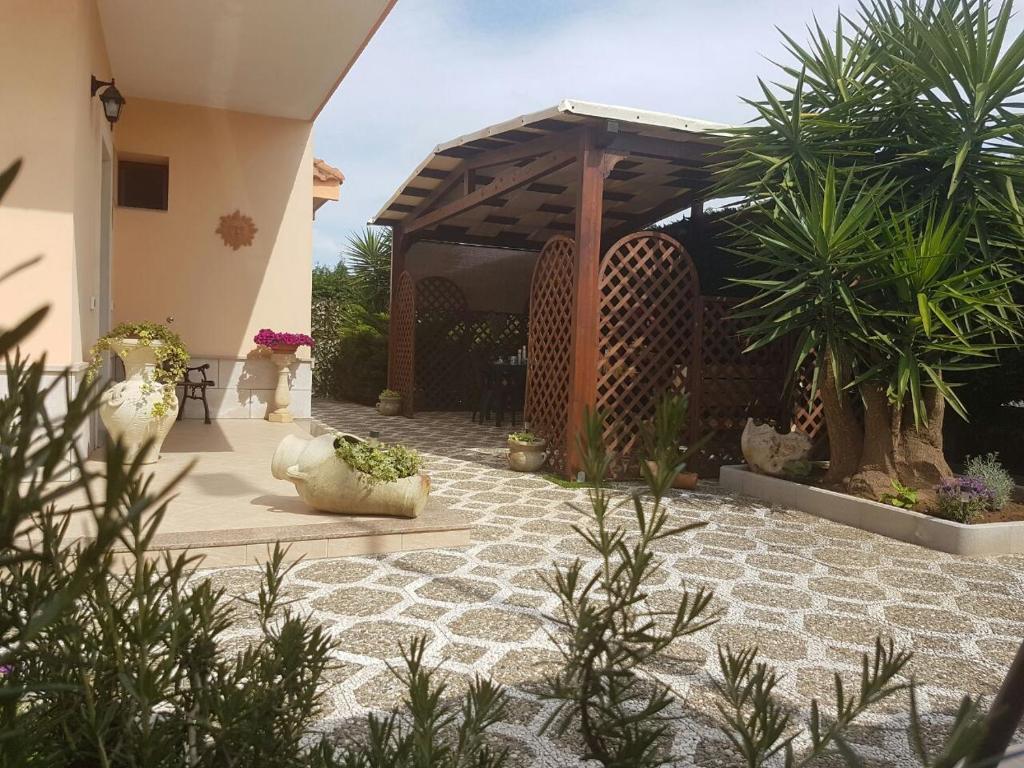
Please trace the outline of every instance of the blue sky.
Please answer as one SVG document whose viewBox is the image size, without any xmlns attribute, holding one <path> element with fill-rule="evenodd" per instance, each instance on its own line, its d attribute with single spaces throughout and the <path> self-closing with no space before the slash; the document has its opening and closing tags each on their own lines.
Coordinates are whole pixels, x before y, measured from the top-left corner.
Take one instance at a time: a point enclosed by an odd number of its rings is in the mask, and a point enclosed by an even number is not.
<svg viewBox="0 0 1024 768">
<path fill-rule="evenodd" d="M 856 9 L 854 0 L 655 0 L 400 0 L 318 119 L 315 126 L 315 153 L 345 173 L 340 202 L 321 207 L 314 225 L 314 260 L 333 265 L 348 233 L 363 226 L 435 145 L 503 120 L 551 106 L 566 98 L 622 105 L 724 122 L 742 122 L 751 116 L 739 97 L 755 95 L 758 76 L 772 78 L 775 68 L 766 58 L 778 60 L 783 56 L 776 25 L 802 40 L 806 24 L 817 14 L 825 26 L 833 24 L 837 8 Z"/>
</svg>

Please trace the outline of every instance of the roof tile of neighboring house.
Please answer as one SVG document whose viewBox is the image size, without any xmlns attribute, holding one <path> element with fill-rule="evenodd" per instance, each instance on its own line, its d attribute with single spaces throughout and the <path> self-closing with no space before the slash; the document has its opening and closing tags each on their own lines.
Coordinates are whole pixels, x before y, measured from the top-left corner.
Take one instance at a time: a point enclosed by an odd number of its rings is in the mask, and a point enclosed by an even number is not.
<svg viewBox="0 0 1024 768">
<path fill-rule="evenodd" d="M 314 176 L 317 180 L 324 181 L 337 180 L 339 183 L 344 182 L 345 176 L 339 169 L 332 166 L 321 159 L 315 157 L 314 162 Z"/>
</svg>

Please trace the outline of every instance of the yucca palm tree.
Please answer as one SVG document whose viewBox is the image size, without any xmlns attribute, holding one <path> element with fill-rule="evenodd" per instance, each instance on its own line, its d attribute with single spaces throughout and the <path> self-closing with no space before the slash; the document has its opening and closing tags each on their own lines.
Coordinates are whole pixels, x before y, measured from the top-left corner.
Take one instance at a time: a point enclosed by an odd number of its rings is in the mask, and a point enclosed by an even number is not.
<svg viewBox="0 0 1024 768">
<path fill-rule="evenodd" d="M 868 0 L 854 20 L 840 15 L 831 36 L 816 24 L 806 47 L 785 36 L 793 62 L 782 67 L 790 82 L 774 89 L 761 82 L 763 99 L 751 102 L 760 119 L 733 134 L 719 192 L 744 196 L 750 207 L 736 249 L 762 268 L 756 279 L 745 281 L 756 293 L 740 312 L 753 321 L 753 346 L 760 346 L 789 333 L 797 338 L 794 372 L 815 352 L 829 432 L 832 464 L 829 479 L 876 498 L 896 476 L 905 484 L 927 488 L 950 471 L 942 455 L 942 422 L 946 405 L 967 416 L 945 373 L 966 367 L 996 364 L 999 348 L 1020 342 L 1022 312 L 1013 295 L 1023 276 L 1024 220 L 1018 200 L 1024 188 L 1024 124 L 1018 98 L 1024 91 L 1024 35 L 1007 39 L 1013 0 Z M 853 416 L 857 399 L 864 408 L 863 426 Z"/>
<path fill-rule="evenodd" d="M 362 305 L 372 312 L 387 312 L 390 293 L 391 233 L 389 229 L 383 229 L 366 227 L 363 231 L 350 234 L 342 254 L 344 261 L 347 265 Z"/>
</svg>

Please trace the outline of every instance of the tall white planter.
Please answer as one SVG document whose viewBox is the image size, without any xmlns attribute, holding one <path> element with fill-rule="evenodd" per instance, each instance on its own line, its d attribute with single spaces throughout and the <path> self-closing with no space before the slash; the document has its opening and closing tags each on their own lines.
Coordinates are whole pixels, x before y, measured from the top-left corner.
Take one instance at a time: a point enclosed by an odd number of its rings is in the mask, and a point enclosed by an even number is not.
<svg viewBox="0 0 1024 768">
<path fill-rule="evenodd" d="M 172 384 L 162 384 L 156 380 L 157 357 L 154 351 L 164 344 L 156 340 L 145 346 L 133 338 L 111 343 L 111 347 L 124 363 L 127 380 L 112 384 L 103 394 L 101 400 L 100 417 L 112 439 L 121 441 L 128 449 L 127 461 L 132 461 L 139 453 L 146 441 L 153 439 L 144 454 L 143 463 L 148 464 L 158 461 L 161 447 L 176 418 L 178 401 Z M 153 415 L 153 406 L 163 401 L 165 387 L 172 387 L 171 403 L 164 415 L 157 417 Z"/>
<path fill-rule="evenodd" d="M 274 399 L 274 409 L 268 412 L 266 419 L 271 422 L 284 423 L 293 423 L 293 416 L 289 409 L 291 398 L 289 384 L 290 366 L 296 361 L 295 352 L 297 347 L 277 347 L 272 349 L 271 360 L 278 370 L 278 377 Z"/>
</svg>

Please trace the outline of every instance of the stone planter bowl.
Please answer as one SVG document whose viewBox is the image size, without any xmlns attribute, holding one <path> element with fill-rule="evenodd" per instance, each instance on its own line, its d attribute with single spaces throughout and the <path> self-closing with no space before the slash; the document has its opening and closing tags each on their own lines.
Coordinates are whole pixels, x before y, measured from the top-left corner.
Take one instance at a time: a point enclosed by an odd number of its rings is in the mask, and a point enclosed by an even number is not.
<svg viewBox="0 0 1024 768">
<path fill-rule="evenodd" d="M 387 397 L 381 396 L 375 407 L 382 416 L 395 416 L 400 415 L 401 411 L 402 400 L 401 396 L 397 397 Z"/>
<path fill-rule="evenodd" d="M 514 471 L 523 472 L 533 472 L 539 470 L 547 460 L 546 441 L 542 439 L 534 442 L 525 442 L 509 438 L 507 444 L 507 456 L 510 468 Z"/>
</svg>

